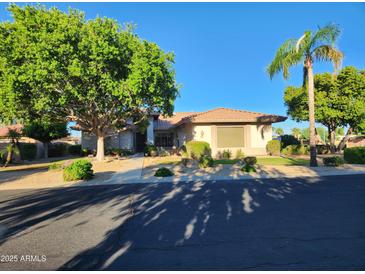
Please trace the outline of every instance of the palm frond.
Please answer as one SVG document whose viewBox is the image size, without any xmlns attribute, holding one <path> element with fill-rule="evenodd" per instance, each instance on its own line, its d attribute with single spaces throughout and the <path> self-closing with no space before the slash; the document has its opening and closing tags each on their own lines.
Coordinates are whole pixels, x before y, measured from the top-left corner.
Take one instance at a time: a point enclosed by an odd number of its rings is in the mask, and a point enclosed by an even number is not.
<svg viewBox="0 0 365 274">
<path fill-rule="evenodd" d="M 328 61 L 332 62 L 336 70 L 337 69 L 341 66 L 341 65 L 343 57 L 343 53 L 339 50 L 329 45 L 321 45 L 313 50 L 312 53 L 316 61 Z"/>
<path fill-rule="evenodd" d="M 297 40 L 295 39 L 289 39 L 279 48 L 273 60 L 266 70 L 270 77 L 272 79 L 274 75 L 280 72 L 283 72 L 283 76 L 286 80 L 289 76 L 289 68 L 294 65 L 298 64 L 300 61 L 302 56 L 301 52 L 297 52 L 296 50 L 296 46 Z"/>
<path fill-rule="evenodd" d="M 341 33 L 341 31 L 338 25 L 334 24 L 327 24 L 327 25 L 321 28 L 320 26 L 318 30 L 314 35 L 311 42 L 311 47 L 315 47 L 320 43 L 329 43 L 333 45 L 334 44 Z"/>
</svg>

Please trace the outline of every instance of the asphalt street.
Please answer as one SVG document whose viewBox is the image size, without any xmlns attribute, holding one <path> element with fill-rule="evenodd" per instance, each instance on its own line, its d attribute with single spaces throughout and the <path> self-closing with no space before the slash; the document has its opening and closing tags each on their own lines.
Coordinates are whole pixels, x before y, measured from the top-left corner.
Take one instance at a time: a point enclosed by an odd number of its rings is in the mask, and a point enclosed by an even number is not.
<svg viewBox="0 0 365 274">
<path fill-rule="evenodd" d="M 349 175 L 296 179 L 276 179 L 233 181 L 145 184 L 75 187 L 50 189 L 0 191 L 0 270 L 365 270 L 365 175 Z"/>
</svg>

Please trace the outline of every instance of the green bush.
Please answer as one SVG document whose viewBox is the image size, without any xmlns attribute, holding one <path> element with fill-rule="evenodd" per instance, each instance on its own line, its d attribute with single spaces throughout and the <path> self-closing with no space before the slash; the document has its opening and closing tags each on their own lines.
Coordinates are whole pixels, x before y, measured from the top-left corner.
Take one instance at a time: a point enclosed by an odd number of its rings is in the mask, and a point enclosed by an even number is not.
<svg viewBox="0 0 365 274">
<path fill-rule="evenodd" d="M 308 146 L 296 145 L 288 145 L 288 146 L 283 149 L 282 149 L 281 153 L 287 156 L 294 155 L 308 155 L 309 153 L 309 148 Z"/>
<path fill-rule="evenodd" d="M 214 165 L 214 161 L 212 157 L 208 155 L 202 155 L 199 160 L 199 167 L 202 168 L 212 167 Z"/>
<path fill-rule="evenodd" d="M 267 143 L 266 147 L 267 153 L 270 155 L 280 155 L 281 145 L 280 141 L 278 140 L 271 140 Z"/>
<path fill-rule="evenodd" d="M 187 152 L 189 157 L 195 159 L 199 159 L 202 157 L 200 156 L 206 155 L 211 156 L 211 151 L 209 143 L 202 141 L 189 141 L 186 145 Z"/>
<path fill-rule="evenodd" d="M 20 151 L 21 159 L 24 160 L 32 160 L 36 158 L 37 152 L 37 148 L 36 144 L 28 143 L 21 143 L 20 146 Z"/>
<path fill-rule="evenodd" d="M 290 145 L 300 145 L 300 141 L 295 137 L 292 135 L 285 134 L 280 137 L 281 147 L 282 149 L 285 148 Z"/>
<path fill-rule="evenodd" d="M 81 151 L 81 156 L 87 156 L 93 153 L 92 150 L 91 150 L 87 148 L 83 148 Z"/>
<path fill-rule="evenodd" d="M 332 156 L 334 157 L 329 157 L 323 158 L 323 164 L 326 166 L 340 166 L 344 164 L 344 160 L 341 157 L 337 156 Z"/>
<path fill-rule="evenodd" d="M 254 166 L 247 164 L 246 164 L 241 168 L 241 172 L 242 171 L 249 173 L 252 172 L 256 172 L 256 168 Z"/>
<path fill-rule="evenodd" d="M 75 161 L 69 166 L 64 169 L 63 174 L 64 181 L 65 181 L 86 180 L 92 178 L 93 175 L 92 164 L 88 161 L 84 159 L 80 159 L 82 160 L 77 160 Z"/>
<path fill-rule="evenodd" d="M 160 168 L 156 171 L 154 176 L 159 177 L 167 177 L 172 176 L 174 175 L 172 171 L 167 168 L 163 167 L 161 168 Z"/>
<path fill-rule="evenodd" d="M 230 150 L 228 148 L 227 150 L 223 150 L 222 154 L 222 158 L 225 159 L 230 159 L 232 154 Z"/>
<path fill-rule="evenodd" d="M 240 149 L 239 148 L 236 152 L 235 159 L 240 159 L 244 158 L 244 152 Z"/>
<path fill-rule="evenodd" d="M 251 157 L 245 157 L 243 160 L 245 164 L 253 166 L 257 163 L 257 158 L 253 156 L 249 156 Z"/>
<path fill-rule="evenodd" d="M 81 152 L 81 148 L 82 150 L 81 145 L 70 145 L 68 148 L 68 153 L 71 155 L 81 155 L 82 151 Z"/>
<path fill-rule="evenodd" d="M 48 151 L 48 157 L 62 157 L 66 155 L 67 149 L 67 145 L 62 143 L 56 143 L 54 144 L 49 144 Z"/>
<path fill-rule="evenodd" d="M 145 156 L 157 156 L 158 152 L 156 146 L 152 144 L 147 144 L 144 149 L 144 152 Z"/>
<path fill-rule="evenodd" d="M 346 148 L 344 151 L 344 158 L 346 163 L 355 164 L 365 164 L 365 147 L 355 147 L 351 148 Z"/>
</svg>

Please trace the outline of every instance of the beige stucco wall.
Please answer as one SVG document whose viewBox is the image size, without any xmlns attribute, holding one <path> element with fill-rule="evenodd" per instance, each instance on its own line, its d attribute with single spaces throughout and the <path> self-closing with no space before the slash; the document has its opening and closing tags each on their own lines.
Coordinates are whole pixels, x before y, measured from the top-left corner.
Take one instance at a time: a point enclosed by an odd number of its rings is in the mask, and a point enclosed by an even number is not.
<svg viewBox="0 0 365 274">
<path fill-rule="evenodd" d="M 177 131 L 177 136 L 179 140 L 179 144 L 180 146 L 190 140 L 205 141 L 209 143 L 211 147 L 212 151 L 212 156 L 217 157 L 218 153 L 224 150 L 230 150 L 232 154 L 232 157 L 234 157 L 239 149 L 247 156 L 251 156 L 266 155 L 266 145 L 269 140 L 271 140 L 272 134 L 272 129 L 271 125 L 245 125 L 243 124 L 239 125 L 187 125 L 180 127 Z M 245 147 L 227 147 L 217 148 L 217 127 L 225 127 L 223 126 L 232 127 L 244 127 L 244 141 Z"/>
</svg>

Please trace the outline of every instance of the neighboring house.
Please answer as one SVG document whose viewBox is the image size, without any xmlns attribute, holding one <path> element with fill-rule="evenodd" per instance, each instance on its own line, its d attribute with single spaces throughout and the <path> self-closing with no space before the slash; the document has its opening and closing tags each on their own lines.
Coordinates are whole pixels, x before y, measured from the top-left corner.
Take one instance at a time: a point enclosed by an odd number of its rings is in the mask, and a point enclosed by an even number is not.
<svg viewBox="0 0 365 274">
<path fill-rule="evenodd" d="M 9 130 L 13 130 L 19 133 L 20 134 L 22 133 L 23 125 L 19 124 L 15 124 L 13 125 L 2 125 L 4 126 L 0 128 L 0 151 L 5 150 L 6 150 L 6 146 L 11 142 L 11 139 L 7 137 L 9 132 Z M 37 147 L 37 154 L 36 158 L 41 158 L 43 155 L 43 144 L 40 142 L 31 138 L 25 137 L 24 136 L 19 139 L 19 143 L 32 143 L 36 145 Z"/>
<path fill-rule="evenodd" d="M 358 136 L 354 136 L 350 137 L 350 138 L 347 143 L 346 147 L 350 148 L 353 147 L 364 147 L 365 145 L 365 136 L 360 135 Z"/>
<path fill-rule="evenodd" d="M 151 143 L 164 148 L 180 147 L 190 140 L 195 140 L 208 142 L 211 147 L 213 156 L 226 149 L 234 153 L 239 149 L 247 155 L 262 155 L 266 154 L 266 145 L 268 141 L 272 139 L 272 123 L 286 121 L 287 117 L 233 109 L 223 108 L 218 108 L 204 112 L 177 112 L 171 117 L 164 117 L 158 114 L 154 114 L 149 118 L 150 124 L 145 132 L 140 132 L 133 128 L 119 132 L 115 131 L 109 133 L 105 140 L 105 148 L 120 148 L 132 150 L 138 152 L 142 152 L 146 143 Z M 95 136 L 86 132 L 82 132 L 81 143 L 83 148 L 94 150 L 97 142 Z"/>
</svg>

